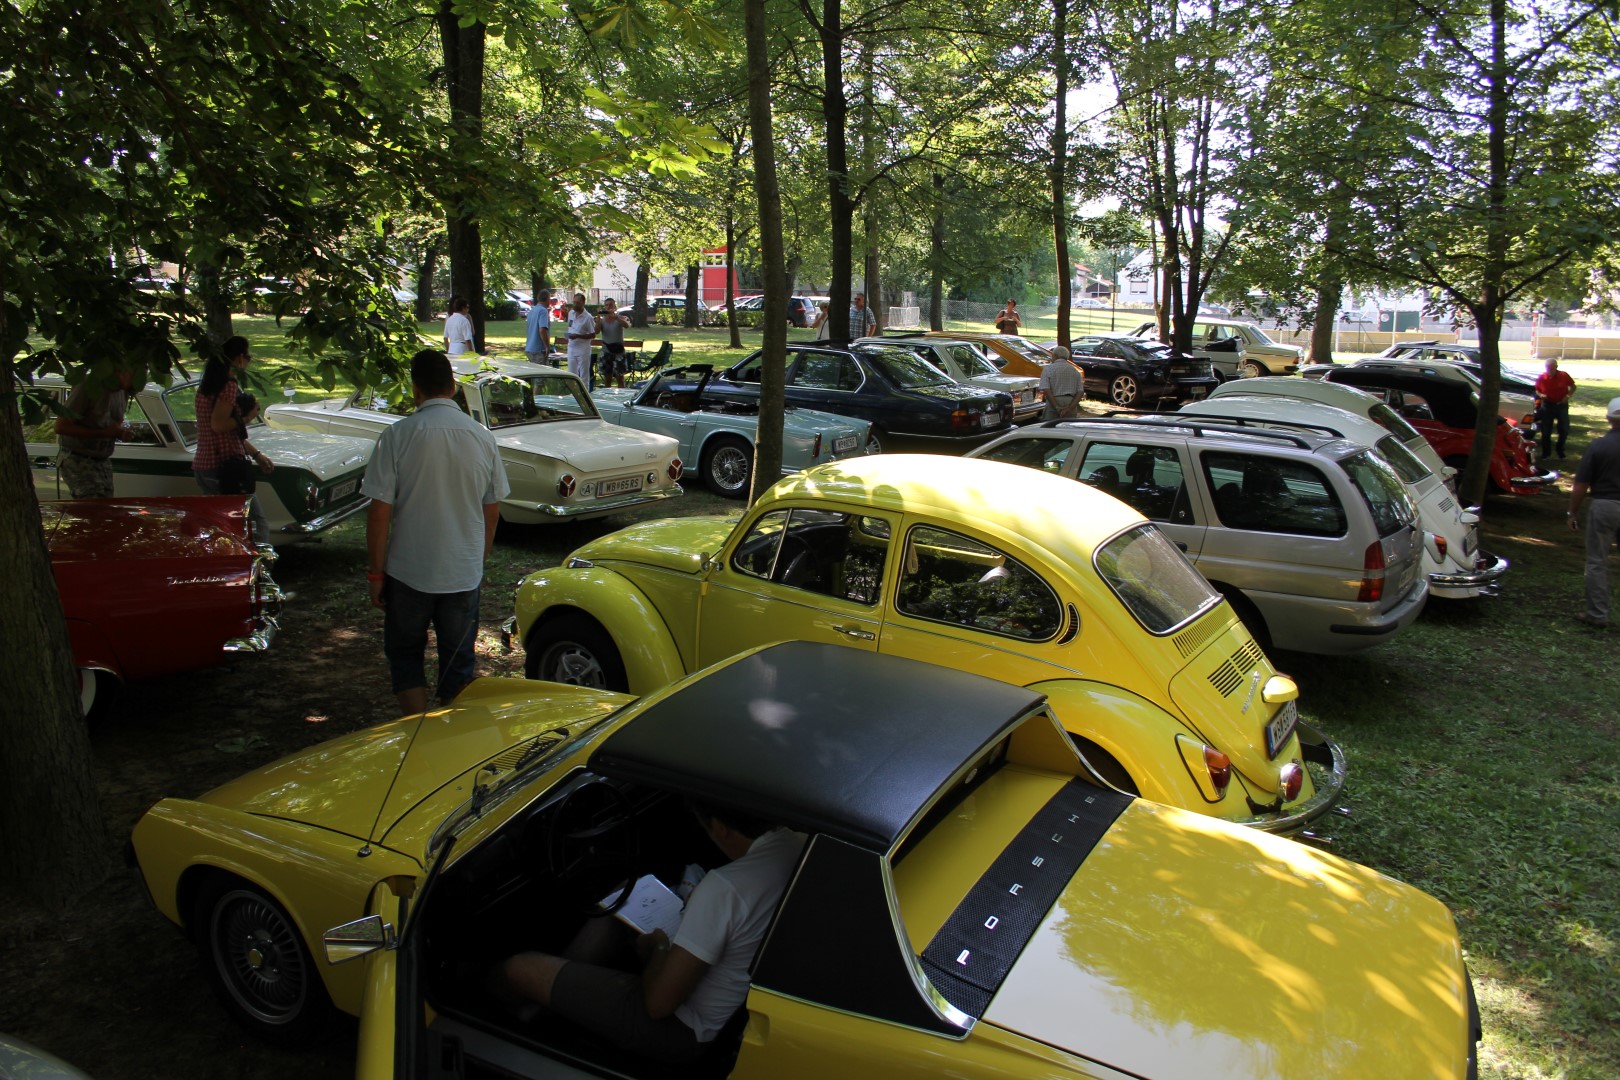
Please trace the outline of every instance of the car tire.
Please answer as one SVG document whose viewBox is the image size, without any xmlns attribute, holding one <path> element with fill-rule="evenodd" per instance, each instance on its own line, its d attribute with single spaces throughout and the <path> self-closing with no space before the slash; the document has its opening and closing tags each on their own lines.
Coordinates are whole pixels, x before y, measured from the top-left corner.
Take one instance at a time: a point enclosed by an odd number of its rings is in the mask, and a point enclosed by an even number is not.
<svg viewBox="0 0 1620 1080">
<path fill-rule="evenodd" d="M 1078 734 L 1070 733 L 1070 739 L 1092 770 L 1109 784 L 1132 796 L 1140 796 L 1139 787 L 1118 759 L 1094 742 Z"/>
<path fill-rule="evenodd" d="M 1239 378 L 1254 378 L 1261 377 L 1267 374 L 1266 370 L 1258 363 L 1251 359 L 1247 359 L 1240 365 L 1239 374 Z"/>
<path fill-rule="evenodd" d="M 869 433 L 865 451 L 870 455 L 883 453 L 887 448 L 884 441 L 887 436 L 880 428 L 874 426 L 869 429 Z"/>
<path fill-rule="evenodd" d="M 333 1010 L 324 985 L 295 922 L 275 900 L 261 889 L 235 877 L 218 874 L 203 887 L 197 900 L 193 925 L 201 957 L 213 990 L 233 1016 L 260 1039 L 285 1046 L 308 1045 L 324 1028 Z"/>
<path fill-rule="evenodd" d="M 1110 379 L 1108 392 L 1109 400 L 1117 406 L 1130 408 L 1136 407 L 1141 395 L 1139 382 L 1130 374 L 1117 374 Z"/>
<path fill-rule="evenodd" d="M 629 692 L 628 683 L 622 659 L 610 636 L 594 619 L 579 613 L 569 613 L 544 621 L 532 631 L 526 644 L 525 674 L 527 678 L 618 692 Z"/>
<path fill-rule="evenodd" d="M 724 497 L 738 499 L 745 498 L 749 492 L 753 466 L 754 452 L 746 440 L 735 436 L 715 436 L 702 450 L 700 469 L 704 483 L 715 493 Z"/>
</svg>

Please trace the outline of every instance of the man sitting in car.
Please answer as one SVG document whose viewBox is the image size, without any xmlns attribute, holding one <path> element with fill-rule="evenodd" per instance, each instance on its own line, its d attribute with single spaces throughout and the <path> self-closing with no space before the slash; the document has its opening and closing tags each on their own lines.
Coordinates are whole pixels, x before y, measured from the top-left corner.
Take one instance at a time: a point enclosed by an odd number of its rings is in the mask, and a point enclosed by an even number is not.
<svg viewBox="0 0 1620 1080">
<path fill-rule="evenodd" d="M 695 803 L 690 804 L 706 834 L 731 861 L 703 876 L 686 901 L 673 942 L 661 929 L 627 938 L 628 927 L 616 920 L 590 919 L 561 957 L 532 951 L 510 957 L 498 971 L 497 988 L 502 994 L 545 1008 L 639 1056 L 677 1064 L 698 1060 L 747 998 L 750 966 L 797 863 L 806 837 L 737 812 Z M 635 971 L 624 962 L 632 945 Z"/>
</svg>

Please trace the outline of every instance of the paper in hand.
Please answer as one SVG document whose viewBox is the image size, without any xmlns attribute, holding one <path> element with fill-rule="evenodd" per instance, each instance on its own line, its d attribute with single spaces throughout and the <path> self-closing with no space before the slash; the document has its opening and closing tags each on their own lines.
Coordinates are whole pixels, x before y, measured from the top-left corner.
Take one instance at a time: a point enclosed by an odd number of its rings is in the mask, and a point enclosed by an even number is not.
<svg viewBox="0 0 1620 1080">
<path fill-rule="evenodd" d="M 615 913 L 617 917 L 642 933 L 648 933 L 661 928 L 670 939 L 674 938 L 679 926 L 684 905 L 682 899 L 666 887 L 656 876 L 650 874 L 640 877 L 631 888 L 630 896 Z M 621 894 L 616 890 L 601 901 L 603 907 L 610 906 Z"/>
</svg>

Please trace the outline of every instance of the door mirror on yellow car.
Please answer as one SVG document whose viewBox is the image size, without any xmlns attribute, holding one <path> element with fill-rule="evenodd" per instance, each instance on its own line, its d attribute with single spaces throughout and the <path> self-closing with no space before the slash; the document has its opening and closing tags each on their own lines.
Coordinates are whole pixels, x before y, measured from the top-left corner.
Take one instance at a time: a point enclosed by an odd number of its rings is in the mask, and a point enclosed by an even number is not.
<svg viewBox="0 0 1620 1080">
<path fill-rule="evenodd" d="M 334 965 L 364 956 L 383 948 L 392 949 L 397 947 L 398 941 L 393 925 L 384 922 L 380 915 L 371 915 L 341 925 L 327 931 L 323 936 L 327 962 Z"/>
</svg>

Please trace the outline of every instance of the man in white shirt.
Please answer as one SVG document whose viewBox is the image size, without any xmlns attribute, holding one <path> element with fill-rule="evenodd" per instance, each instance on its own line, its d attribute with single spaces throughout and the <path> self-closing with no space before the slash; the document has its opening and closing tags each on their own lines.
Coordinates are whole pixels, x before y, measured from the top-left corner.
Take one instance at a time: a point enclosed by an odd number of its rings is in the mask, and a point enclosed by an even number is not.
<svg viewBox="0 0 1620 1080">
<path fill-rule="evenodd" d="M 450 313 L 445 323 L 444 334 L 447 355 L 452 358 L 476 352 L 472 323 L 467 313 L 471 304 L 465 297 L 453 296 L 450 301 Z"/>
<path fill-rule="evenodd" d="M 499 984 L 505 993 L 546 1008 L 640 1056 L 673 1063 L 696 1061 L 747 999 L 750 966 L 799 859 L 806 838 L 802 834 L 756 821 L 729 809 L 693 803 L 692 808 L 709 837 L 732 861 L 705 874 L 687 899 L 673 942 L 660 930 L 637 936 L 634 946 L 641 972 L 617 970 L 591 961 L 586 954 L 599 953 L 604 935 L 589 924 L 564 957 L 528 952 L 511 958 L 501 967 Z"/>
<path fill-rule="evenodd" d="M 494 435 L 467 415 L 454 401 L 457 385 L 448 357 L 436 350 L 422 350 L 412 360 L 415 412 L 385 429 L 374 449 L 360 490 L 372 499 L 367 517 L 368 583 L 372 604 L 384 610 L 384 651 L 403 716 L 424 712 L 430 696 L 423 663 L 429 624 L 435 629 L 439 662 L 437 688 L 441 703 L 451 700 L 476 674 L 475 644 L 484 564 L 495 536 L 500 502 L 510 490 Z"/>
<path fill-rule="evenodd" d="M 591 383 L 591 343 L 597 332 L 597 319 L 586 309 L 584 293 L 575 293 L 567 318 L 567 358 L 569 369 L 589 387 Z"/>
<path fill-rule="evenodd" d="M 1042 420 L 1073 418 L 1077 413 L 1077 406 L 1084 392 L 1082 371 L 1071 362 L 1069 350 L 1062 346 L 1054 346 L 1050 351 L 1053 358 L 1043 366 L 1039 387 L 1045 402 Z"/>
</svg>

